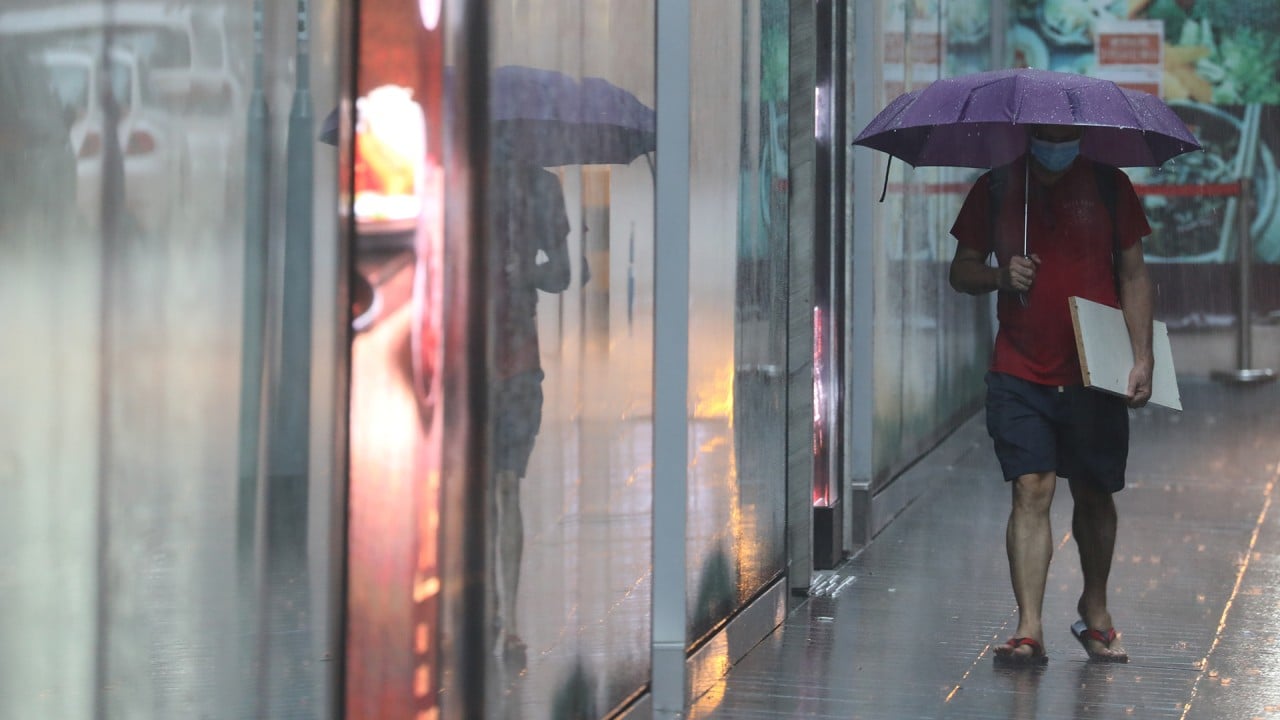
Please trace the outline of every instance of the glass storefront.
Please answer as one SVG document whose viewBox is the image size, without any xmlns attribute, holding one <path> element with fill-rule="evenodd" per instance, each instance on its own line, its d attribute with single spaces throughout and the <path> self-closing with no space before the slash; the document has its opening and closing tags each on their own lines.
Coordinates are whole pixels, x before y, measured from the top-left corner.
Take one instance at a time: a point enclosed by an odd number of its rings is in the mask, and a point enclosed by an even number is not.
<svg viewBox="0 0 1280 720">
<path fill-rule="evenodd" d="M 899 162 L 886 164 L 884 154 L 857 154 L 858 161 L 870 163 L 873 170 L 860 176 L 874 182 L 874 192 L 860 191 L 873 202 L 852 207 L 846 232 L 863 251 L 849 256 L 851 278 L 860 277 L 866 282 L 852 291 L 853 302 L 866 304 L 861 313 L 854 308 L 854 344 L 861 342 L 869 351 L 854 348 L 855 360 L 850 373 L 858 373 L 857 360 L 866 360 L 874 378 L 869 397 L 857 396 L 848 411 L 853 415 L 870 415 L 865 424 L 851 418 L 851 425 L 867 427 L 870 441 L 860 447 L 869 457 L 852 458 L 852 467 L 860 468 L 875 493 L 975 409 L 981 393 L 992 324 L 985 309 L 956 301 L 946 277 L 954 246 L 948 230 L 977 171 L 949 168 L 910 168 Z M 854 47 L 854 54 L 863 64 L 854 67 L 854 84 L 869 83 L 864 95 L 876 110 L 898 95 L 942 77 L 992 69 L 993 4 L 985 2 L 922 3 L 893 0 L 875 10 L 860 6 L 854 22 L 870 25 L 882 41 L 876 46 Z M 861 226 L 853 214 L 860 211 L 870 216 Z M 849 142 L 862 128 L 854 124 L 848 128 Z M 848 112 L 853 117 L 862 117 L 851 102 Z M 850 176 L 858 173 L 851 153 Z"/>
<path fill-rule="evenodd" d="M 491 715 L 599 717 L 639 695 L 649 683 L 652 544 L 655 70 L 652 4 L 501 3 L 483 18 L 489 49 L 485 140 L 484 190 L 469 199 L 486 219 L 461 236 L 449 202 L 465 179 L 450 144 L 471 86 L 458 87 L 450 44 L 466 40 L 441 3 L 370 0 L 351 18 L 337 2 L 142 2 L 10 3 L 0 13 L 0 154 L 24 176 L 0 186 L 0 291 L 23 351 L 3 354 L 0 480 L 4 485 L 2 603 L 7 674 L 0 682 L 0 714 L 9 717 L 326 717 L 339 710 L 351 718 L 438 713 L 444 675 L 445 601 L 452 580 L 484 587 L 487 602 L 465 611 L 483 618 Z M 787 9 L 781 0 L 759 0 L 728 13 L 707 6 L 694 13 L 695 56 L 690 325 L 688 640 L 696 644 L 784 572 Z M 486 498 L 486 578 L 449 576 L 441 516 L 447 481 Z M 480 463 L 448 471 L 450 361 L 481 368 Z M 457 306 L 449 243 L 466 243 L 481 270 L 483 308 Z M 447 343 L 451 316 L 479 317 L 487 331 L 483 357 Z M 343 43 L 360 47 L 349 95 L 338 91 Z"/>
<path fill-rule="evenodd" d="M 722 7 L 695 6 L 692 13 L 691 108 L 690 330 L 688 516 L 688 639 L 696 642 L 782 574 L 784 568 L 785 450 L 785 290 L 788 215 L 787 206 L 787 3 L 756 0 L 742 5 L 740 15 L 725 13 Z"/>
<path fill-rule="evenodd" d="M 603 715 L 643 689 L 649 678 L 652 495 L 653 217 L 654 108 L 653 4 L 531 2 L 495 5 L 489 17 L 489 121 L 484 244 L 487 345 L 487 453 L 490 539 L 488 619 L 493 631 L 490 717 L 593 717 Z"/>
<path fill-rule="evenodd" d="M 196 2 L 8 2 L 0 12 L 0 153 L 11 173 L 0 185 L 0 296 L 9 314 L 0 378 L 0 481 L 6 498 L 0 524 L 0 635 L 4 635 L 0 717 L 45 717 L 312 717 L 327 713 L 336 645 L 331 631 L 332 535 L 337 391 L 335 158 L 318 152 L 304 172 L 286 172 L 290 160 L 303 168 L 315 139 L 310 127 L 288 119 L 334 101 L 338 3 L 302 3 L 310 17 L 297 18 L 294 7 L 260 3 L 245 2 L 203 0 Z M 255 126 L 248 111 L 256 90 L 270 112 Z M 314 86 L 291 70 L 296 58 L 311 67 Z M 286 226 L 300 240 L 287 257 L 281 252 Z M 298 335 L 280 313 L 289 313 L 314 331 Z"/>
</svg>

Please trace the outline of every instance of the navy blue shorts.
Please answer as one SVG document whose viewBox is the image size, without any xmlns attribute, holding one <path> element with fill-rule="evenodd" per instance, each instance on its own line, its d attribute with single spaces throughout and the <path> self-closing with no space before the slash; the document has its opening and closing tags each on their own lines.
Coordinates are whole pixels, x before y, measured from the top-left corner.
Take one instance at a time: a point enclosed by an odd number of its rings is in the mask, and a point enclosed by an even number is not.
<svg viewBox="0 0 1280 720">
<path fill-rule="evenodd" d="M 987 372 L 986 422 L 1005 480 L 1012 480 L 1022 475 L 1053 471 L 1060 477 L 1093 483 L 1109 492 L 1116 492 L 1124 488 L 1129 439 L 1128 408 L 1125 398 L 1082 387 L 1041 385 L 1002 373 Z"/>
<path fill-rule="evenodd" d="M 528 464 L 540 426 L 543 406 L 543 395 L 541 385 L 544 375 L 540 370 L 525 372 L 497 382 L 493 390 L 493 459 L 495 471 L 511 471 L 521 478 L 525 476 Z"/>
</svg>

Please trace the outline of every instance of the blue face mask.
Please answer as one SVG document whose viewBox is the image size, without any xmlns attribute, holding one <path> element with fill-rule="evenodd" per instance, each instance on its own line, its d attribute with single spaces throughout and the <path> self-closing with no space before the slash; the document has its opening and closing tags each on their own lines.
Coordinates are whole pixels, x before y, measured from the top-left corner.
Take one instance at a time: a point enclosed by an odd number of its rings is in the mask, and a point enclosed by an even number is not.
<svg viewBox="0 0 1280 720">
<path fill-rule="evenodd" d="M 1031 153 L 1042 166 L 1051 172 L 1059 172 L 1070 166 L 1079 153 L 1080 139 L 1062 142 L 1054 142 L 1032 138 L 1030 147 Z"/>
</svg>

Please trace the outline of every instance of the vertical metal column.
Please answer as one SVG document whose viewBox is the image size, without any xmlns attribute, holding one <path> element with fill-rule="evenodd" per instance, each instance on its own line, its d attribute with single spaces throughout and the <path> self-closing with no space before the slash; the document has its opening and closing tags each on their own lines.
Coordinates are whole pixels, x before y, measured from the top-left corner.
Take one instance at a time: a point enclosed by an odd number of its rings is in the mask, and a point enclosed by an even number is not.
<svg viewBox="0 0 1280 720">
<path fill-rule="evenodd" d="M 844 441 L 847 403 L 845 365 L 848 345 L 846 341 L 848 284 L 848 150 L 849 144 L 847 103 L 849 86 L 848 43 L 850 9 L 848 3 L 838 2 L 833 5 L 832 56 L 831 84 L 832 132 L 831 186 L 829 190 L 831 201 L 831 237 L 832 318 L 835 323 L 832 336 L 834 356 L 832 366 L 836 380 L 834 395 L 834 413 L 837 423 L 833 437 L 836 441 L 832 450 L 831 465 L 838 498 L 843 501 L 844 459 L 847 449 Z"/>
<path fill-rule="evenodd" d="M 255 525 L 257 506 L 265 336 L 268 251 L 267 184 L 269 165 L 269 113 L 265 90 L 265 19 L 264 0 L 255 0 L 253 11 L 254 42 L 253 77 L 247 117 L 245 182 L 244 273 L 243 281 L 241 385 L 239 416 L 239 479 L 237 499 L 238 515 L 237 540 L 242 592 L 248 587 L 254 565 Z"/>
<path fill-rule="evenodd" d="M 797 118 L 811 118 L 814 113 L 816 10 L 812 0 L 789 0 L 788 57 L 788 250 L 786 283 L 787 307 L 787 509 L 786 520 L 788 583 L 793 597 L 807 597 L 813 574 L 813 544 L 814 407 L 813 403 L 814 357 L 813 299 L 816 276 L 814 269 L 814 157 L 816 143 L 811 125 Z"/>
<path fill-rule="evenodd" d="M 1214 380 L 1241 384 L 1261 383 L 1277 379 L 1274 370 L 1267 368 L 1252 368 L 1252 331 L 1251 282 L 1253 247 L 1251 225 L 1253 216 L 1251 180 L 1244 176 L 1240 180 L 1240 193 L 1235 218 L 1239 242 L 1238 247 L 1237 285 L 1238 293 L 1237 305 L 1238 317 L 1236 352 L 1237 363 L 1235 370 L 1215 371 L 1211 374 Z"/>
<path fill-rule="evenodd" d="M 689 317 L 690 119 L 690 8 L 686 0 L 657 0 L 656 35 L 657 141 L 655 221 L 654 420 L 652 654 L 652 692 L 655 717 L 671 717 L 683 712 L 687 691 L 685 664 L 686 626 L 686 540 L 687 518 Z"/>
<path fill-rule="evenodd" d="M 815 119 L 815 155 L 814 260 L 816 277 L 814 296 L 816 337 L 814 379 L 821 393 L 815 393 L 816 415 L 824 427 L 815 428 L 822 442 L 815 444 L 814 475 L 814 568 L 831 569 L 843 558 L 844 540 L 843 503 L 844 396 L 845 260 L 844 223 L 845 167 L 844 57 L 847 10 L 845 3 L 820 0 L 815 4 L 817 12 Z"/>
<path fill-rule="evenodd" d="M 492 496 L 486 435 L 488 395 L 486 390 L 488 301 L 484 246 L 487 207 L 489 63 L 487 3 L 451 0 L 445 5 L 445 66 L 453 68 L 454 83 L 446 86 L 444 114 L 447 191 L 445 195 L 443 357 L 444 449 L 442 462 L 440 560 L 442 587 L 442 638 L 438 658 L 442 672 L 441 715 L 445 718 L 486 718 L 486 677 L 492 634 L 487 613 L 488 557 L 492 534 L 488 510 Z"/>
<path fill-rule="evenodd" d="M 113 455 L 117 430 L 113 415 L 116 396 L 112 391 L 120 365 L 115 361 L 118 296 L 121 283 L 120 249 L 130 228 L 125 227 L 123 153 L 117 138 L 121 107 L 109 81 L 88 91 L 100 94 L 103 107 L 103 149 L 101 194 L 99 198 L 102 252 L 99 343 L 100 364 L 98 370 L 98 474 L 96 492 L 94 641 L 93 652 L 93 719 L 106 720 L 110 715 L 108 688 L 111 684 L 112 604 L 114 592 L 110 562 L 110 549 L 113 532 L 112 521 L 112 504 L 114 489 Z M 103 68 L 111 68 L 111 53 L 115 40 L 115 0 L 104 0 L 105 17 L 102 52 L 98 60 Z"/>
<path fill-rule="evenodd" d="M 268 638 L 265 672 L 267 716 L 275 719 L 310 718 L 315 708 L 315 671 L 310 659 L 313 654 L 310 574 L 307 549 L 310 470 L 310 405 L 312 354 L 313 220 L 313 156 L 315 136 L 310 89 L 310 0 L 296 0 L 295 84 L 287 136 L 285 241 L 281 298 L 278 372 L 269 414 L 268 457 L 265 514 L 266 631 Z"/>
<path fill-rule="evenodd" d="M 331 579 L 333 611 L 326 617 L 333 654 L 327 674 L 322 717 L 345 717 L 347 690 L 346 678 L 347 660 L 348 557 L 350 494 L 350 405 L 352 332 L 349 312 L 339 311 L 338 316 L 339 331 L 337 337 L 343 355 L 336 367 L 334 386 L 339 389 L 335 410 L 336 421 L 333 438 L 335 449 L 334 475 L 330 535 L 335 541 L 330 543 L 328 567 L 334 569 Z M 337 253 L 337 301 L 340 308 L 351 308 L 351 280 L 355 272 L 356 221 L 354 207 L 355 127 L 349 120 L 358 94 L 360 1 L 338 3 L 337 41 L 338 55 L 338 104 L 340 111 L 337 145 L 341 153 L 337 165 L 338 248 Z"/>
<path fill-rule="evenodd" d="M 852 524 L 850 540 L 856 544 L 870 540 L 869 513 L 873 470 L 874 366 L 874 315 L 875 283 L 874 262 L 877 236 L 876 169 L 879 164 L 875 152 L 858 146 L 854 149 L 852 259 L 849 299 L 850 315 L 846 377 L 848 392 L 848 443 L 846 457 L 846 471 L 850 479 Z M 865 127 L 876 112 L 876 91 L 881 85 L 879 55 L 880 3 L 859 3 L 854 6 L 855 42 L 854 127 Z"/>
<path fill-rule="evenodd" d="M 247 115 L 246 140 L 243 292 L 239 422 L 237 506 L 237 569 L 242 623 L 241 646 L 243 690 L 239 703 L 242 717 L 262 717 L 266 711 L 263 678 L 267 635 L 263 621 L 264 589 L 263 561 L 265 488 L 261 480 L 262 419 L 266 344 L 268 252 L 268 193 L 270 130 L 265 85 L 265 0 L 255 0 L 253 8 L 253 82 Z"/>
<path fill-rule="evenodd" d="M 1251 228 L 1253 217 L 1251 180 L 1254 174 L 1258 156 L 1258 144 L 1261 104 L 1251 103 L 1245 106 L 1239 146 L 1235 162 L 1235 169 L 1240 188 L 1238 198 L 1229 198 L 1224 211 L 1221 250 L 1224 259 L 1230 256 L 1232 228 L 1234 222 L 1236 240 L 1238 296 L 1237 304 L 1238 316 L 1236 356 L 1236 369 L 1211 372 L 1213 380 L 1242 384 L 1270 381 L 1276 377 L 1271 369 L 1252 369 L 1252 331 L 1251 282 L 1253 247 Z"/>
</svg>

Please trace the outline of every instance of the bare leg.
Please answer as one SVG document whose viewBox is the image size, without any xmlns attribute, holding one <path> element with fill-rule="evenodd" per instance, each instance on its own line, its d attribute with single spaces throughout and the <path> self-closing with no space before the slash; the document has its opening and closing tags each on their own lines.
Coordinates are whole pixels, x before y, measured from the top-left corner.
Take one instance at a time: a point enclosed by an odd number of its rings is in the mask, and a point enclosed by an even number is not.
<svg viewBox="0 0 1280 720">
<path fill-rule="evenodd" d="M 1069 484 L 1074 501 L 1072 528 L 1079 552 L 1084 585 L 1077 609 L 1089 628 L 1105 631 L 1114 625 L 1107 606 L 1107 589 L 1116 540 L 1117 514 L 1113 498 L 1111 494 L 1087 482 L 1071 480 Z M 1110 647 L 1090 639 L 1094 651 L 1101 654 L 1124 655 L 1125 651 L 1117 640 L 1111 643 Z"/>
<path fill-rule="evenodd" d="M 497 473 L 495 526 L 497 538 L 495 545 L 495 566 L 497 610 L 504 636 L 518 636 L 516 604 L 523 544 L 523 528 L 519 496 L 519 478 L 512 471 L 501 471 Z"/>
<path fill-rule="evenodd" d="M 1006 532 L 1006 543 L 1012 584 L 1019 611 L 1019 622 L 1014 637 L 1030 637 L 1043 644 L 1042 608 L 1049 566 L 1053 551 L 1050 510 L 1056 484 L 1055 472 L 1022 475 L 1013 482 L 1013 501 Z M 1031 654 L 1031 648 L 1023 646 L 1017 649 L 1018 654 Z"/>
</svg>

